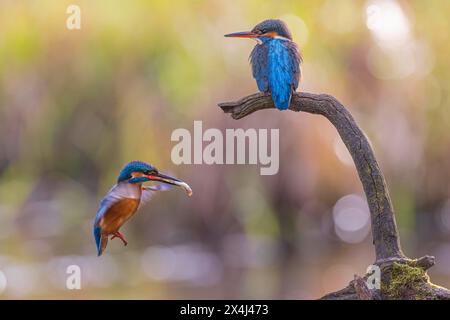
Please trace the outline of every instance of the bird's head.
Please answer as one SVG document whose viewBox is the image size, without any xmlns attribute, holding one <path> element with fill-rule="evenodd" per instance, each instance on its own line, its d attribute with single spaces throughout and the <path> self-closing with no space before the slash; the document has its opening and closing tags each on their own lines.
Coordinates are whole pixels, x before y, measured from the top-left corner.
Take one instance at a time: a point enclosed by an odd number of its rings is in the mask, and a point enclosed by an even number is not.
<svg viewBox="0 0 450 320">
<path fill-rule="evenodd" d="M 187 183 L 180 180 L 161 173 L 153 166 L 144 162 L 140 161 L 132 161 L 127 164 L 124 167 L 121 171 L 118 177 L 118 183 L 124 182 L 133 183 L 131 184 L 142 183 L 152 181 L 161 182 L 167 184 L 178 186 L 183 188 L 189 196 L 192 195 L 192 190 Z"/>
<path fill-rule="evenodd" d="M 284 22 L 278 19 L 270 19 L 262 22 L 258 24 L 250 31 L 238 32 L 225 35 L 225 37 L 250 38 L 263 42 L 271 39 L 278 38 L 292 40 L 292 36 L 289 30 Z"/>
</svg>

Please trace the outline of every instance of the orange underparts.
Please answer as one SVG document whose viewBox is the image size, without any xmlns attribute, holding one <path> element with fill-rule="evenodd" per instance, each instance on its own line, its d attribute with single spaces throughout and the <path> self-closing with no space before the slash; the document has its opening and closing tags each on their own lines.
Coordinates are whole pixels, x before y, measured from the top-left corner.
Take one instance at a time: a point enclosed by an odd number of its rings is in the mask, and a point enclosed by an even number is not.
<svg viewBox="0 0 450 320">
<path fill-rule="evenodd" d="M 120 228 L 136 211 L 139 205 L 140 199 L 131 199 L 127 198 L 119 201 L 110 207 L 106 212 L 100 222 L 100 226 L 103 234 L 112 234 L 117 232 Z"/>
</svg>

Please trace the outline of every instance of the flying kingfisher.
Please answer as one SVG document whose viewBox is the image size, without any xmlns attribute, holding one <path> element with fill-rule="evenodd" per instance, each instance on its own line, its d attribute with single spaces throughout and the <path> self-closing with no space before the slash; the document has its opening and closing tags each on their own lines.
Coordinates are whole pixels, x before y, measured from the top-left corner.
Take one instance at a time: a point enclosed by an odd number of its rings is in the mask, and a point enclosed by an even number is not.
<svg viewBox="0 0 450 320">
<path fill-rule="evenodd" d="M 127 242 L 119 230 L 124 223 L 129 220 L 140 207 L 150 199 L 155 192 L 169 189 L 173 185 L 182 187 L 190 197 L 192 194 L 192 190 L 187 183 L 164 174 L 158 172 L 156 168 L 146 163 L 139 161 L 131 161 L 120 172 L 116 183 L 101 202 L 95 218 L 93 231 L 99 257 L 106 248 L 108 241 L 108 237 L 112 235 L 111 240 L 115 238 L 120 238 L 125 246 Z M 143 183 L 153 181 L 158 182 L 158 184 L 153 186 L 144 186 Z"/>
<path fill-rule="evenodd" d="M 250 38 L 255 39 L 258 43 L 250 54 L 253 76 L 256 80 L 259 91 L 266 93 L 270 93 L 275 106 L 280 110 L 285 110 L 289 108 L 292 94 L 297 89 L 301 75 L 300 63 L 302 62 L 302 58 L 297 46 L 292 40 L 292 36 L 286 25 L 283 21 L 276 19 L 270 19 L 262 22 L 257 25 L 250 31 L 233 33 L 225 35 L 227 37 Z"/>
</svg>

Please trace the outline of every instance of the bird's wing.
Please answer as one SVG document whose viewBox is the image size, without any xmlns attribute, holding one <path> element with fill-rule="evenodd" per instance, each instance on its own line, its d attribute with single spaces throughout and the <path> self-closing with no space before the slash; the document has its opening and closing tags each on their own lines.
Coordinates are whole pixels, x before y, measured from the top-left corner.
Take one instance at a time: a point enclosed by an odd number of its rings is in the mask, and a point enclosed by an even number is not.
<svg viewBox="0 0 450 320">
<path fill-rule="evenodd" d="M 289 42 L 288 44 L 288 48 L 290 57 L 291 67 L 293 71 L 292 77 L 292 81 L 293 89 L 295 90 L 298 88 L 299 82 L 301 78 L 301 69 L 300 65 L 302 62 L 302 57 L 300 53 L 297 45 L 293 42 Z"/>
<path fill-rule="evenodd" d="M 165 191 L 169 190 L 173 187 L 172 186 L 167 184 L 162 183 L 158 183 L 151 186 L 142 186 L 142 191 L 140 203 L 138 209 L 138 210 L 143 207 L 146 203 L 148 203 L 155 193 L 159 191 Z"/>
<path fill-rule="evenodd" d="M 98 255 L 101 255 L 107 244 L 109 234 L 118 229 L 137 209 L 140 201 L 139 200 L 141 193 L 137 185 L 125 184 L 117 184 L 112 188 L 102 200 L 96 215 L 94 223 L 94 237 L 97 245 Z"/>
<path fill-rule="evenodd" d="M 116 185 L 112 187 L 112 188 L 102 200 L 98 209 L 95 220 L 94 225 L 98 226 L 99 223 L 106 213 L 113 205 L 117 203 L 124 198 L 123 194 L 120 191 L 118 185 Z"/>
<path fill-rule="evenodd" d="M 300 70 L 300 56 L 294 42 L 276 39 L 270 42 L 270 47 L 268 55 L 269 75 L 269 86 L 272 98 L 275 104 L 278 109 L 288 109 L 292 95 L 292 91 L 296 89 L 298 85 Z"/>
<path fill-rule="evenodd" d="M 263 44 L 259 44 L 255 46 L 250 55 L 250 62 L 252 66 L 252 72 L 253 76 L 257 83 L 258 88 L 260 92 L 267 92 L 269 88 L 268 75 L 268 63 L 267 59 L 268 55 L 268 47 Z"/>
</svg>

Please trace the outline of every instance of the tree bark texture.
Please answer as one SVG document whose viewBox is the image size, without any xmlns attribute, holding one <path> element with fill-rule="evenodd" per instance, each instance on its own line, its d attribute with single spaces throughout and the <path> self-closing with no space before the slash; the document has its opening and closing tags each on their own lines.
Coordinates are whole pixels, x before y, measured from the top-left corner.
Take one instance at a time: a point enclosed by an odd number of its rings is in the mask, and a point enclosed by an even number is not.
<svg viewBox="0 0 450 320">
<path fill-rule="evenodd" d="M 385 180 L 378 164 L 371 146 L 366 136 L 356 123 L 349 111 L 335 98 L 326 94 L 294 93 L 289 110 L 297 112 L 301 111 L 321 115 L 328 119 L 337 130 L 353 159 L 366 196 L 370 211 L 373 242 L 375 249 L 376 261 L 373 263 L 381 268 L 381 289 L 369 289 L 364 286 L 364 278 L 355 275 L 355 279 L 351 281 L 347 287 L 339 291 L 326 295 L 321 299 L 450 299 L 450 290 L 431 284 L 425 270 L 434 265 L 434 257 L 426 256 L 419 259 L 410 259 L 405 256 L 402 251 L 393 208 Z M 233 102 L 219 103 L 220 108 L 237 120 L 245 117 L 258 110 L 275 108 L 270 95 L 262 93 L 257 93 Z"/>
</svg>

